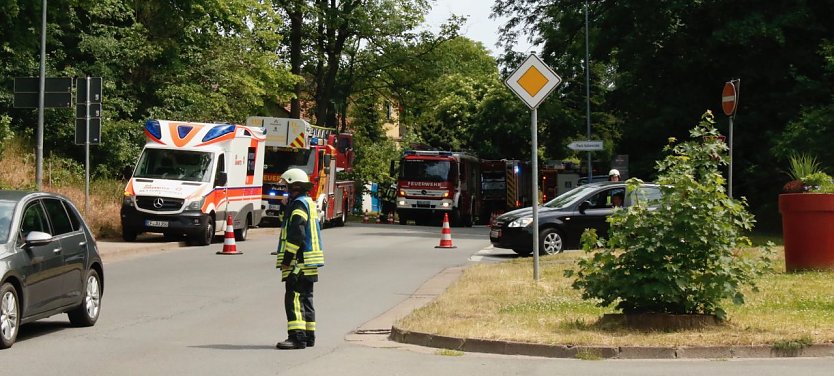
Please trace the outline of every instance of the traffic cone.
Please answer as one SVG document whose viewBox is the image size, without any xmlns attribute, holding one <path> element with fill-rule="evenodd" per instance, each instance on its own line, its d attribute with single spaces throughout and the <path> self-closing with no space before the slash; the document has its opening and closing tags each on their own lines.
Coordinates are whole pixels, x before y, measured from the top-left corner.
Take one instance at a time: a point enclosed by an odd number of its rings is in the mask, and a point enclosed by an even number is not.
<svg viewBox="0 0 834 376">
<path fill-rule="evenodd" d="M 381 222 L 380 218 L 381 214 L 378 214 L 376 217 L 376 224 L 380 224 Z"/>
<path fill-rule="evenodd" d="M 452 243 L 451 231 L 448 218 L 448 214 L 445 212 L 441 233 L 440 244 L 434 248 L 457 248 Z"/>
<path fill-rule="evenodd" d="M 242 255 L 243 253 L 238 251 L 236 247 L 235 240 L 233 225 L 232 216 L 228 215 L 226 230 L 225 229 L 224 243 L 222 251 L 218 251 L 217 254 L 230 255 Z"/>
<path fill-rule="evenodd" d="M 492 212 L 490 218 L 489 223 L 489 225 L 491 228 L 494 224 L 496 217 L 497 219 L 497 214 L 496 212 Z"/>
<path fill-rule="evenodd" d="M 394 222 L 394 217 L 393 213 L 389 213 L 388 218 L 388 224 L 393 224 Z"/>
<path fill-rule="evenodd" d="M 364 213 L 363 219 L 362 223 L 369 223 L 369 218 L 367 210 Z"/>
</svg>

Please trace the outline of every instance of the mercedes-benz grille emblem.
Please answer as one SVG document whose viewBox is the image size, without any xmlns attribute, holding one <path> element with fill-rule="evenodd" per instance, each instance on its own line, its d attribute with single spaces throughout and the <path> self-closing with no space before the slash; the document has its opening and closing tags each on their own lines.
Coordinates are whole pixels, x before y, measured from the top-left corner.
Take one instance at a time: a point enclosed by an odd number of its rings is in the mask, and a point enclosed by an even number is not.
<svg viewBox="0 0 834 376">
<path fill-rule="evenodd" d="M 426 190 L 422 190 L 421 193 L 422 195 L 426 195 L 427 191 Z"/>
<path fill-rule="evenodd" d="M 164 202 L 163 198 L 156 198 L 153 203 L 153 206 L 158 209 L 163 207 Z"/>
</svg>

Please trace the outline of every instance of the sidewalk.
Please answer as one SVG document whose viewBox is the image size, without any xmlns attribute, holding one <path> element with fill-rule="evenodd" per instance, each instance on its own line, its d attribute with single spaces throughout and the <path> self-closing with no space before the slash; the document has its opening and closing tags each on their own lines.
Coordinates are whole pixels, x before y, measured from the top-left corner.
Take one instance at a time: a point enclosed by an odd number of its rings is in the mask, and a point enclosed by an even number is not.
<svg viewBox="0 0 834 376">
<path fill-rule="evenodd" d="M 97 240 L 98 249 L 104 263 L 119 261 L 136 257 L 143 255 L 196 247 L 188 245 L 184 238 L 180 241 L 168 241 L 160 234 L 150 233 L 152 234 L 142 234 L 138 236 L 135 242 L 126 242 L 120 239 L 111 239 Z M 274 236 L 277 243 L 277 237 L 280 232 L 280 228 L 276 227 L 268 227 L 264 228 L 250 228 L 247 238 L 258 238 L 270 236 Z M 222 243 L 222 235 L 216 235 L 213 244 Z"/>
</svg>

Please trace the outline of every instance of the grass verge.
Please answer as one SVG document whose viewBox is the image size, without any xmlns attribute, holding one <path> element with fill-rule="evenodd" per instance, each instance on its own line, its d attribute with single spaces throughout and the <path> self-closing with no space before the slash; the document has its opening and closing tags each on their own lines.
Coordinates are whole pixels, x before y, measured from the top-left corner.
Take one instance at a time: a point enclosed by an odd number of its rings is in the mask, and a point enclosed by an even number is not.
<svg viewBox="0 0 834 376">
<path fill-rule="evenodd" d="M 774 271 L 758 281 L 759 292 L 745 291 L 746 303 L 742 305 L 725 304 L 728 319 L 724 325 L 715 328 L 672 332 L 642 332 L 620 328 L 601 328 L 595 324 L 604 313 L 616 313 L 611 307 L 598 307 L 591 301 L 581 300 L 580 292 L 570 287 L 572 280 L 564 277 L 563 271 L 574 266 L 583 253 L 579 252 L 540 257 L 540 282 L 533 282 L 531 258 L 523 258 L 497 264 L 478 264 L 467 269 L 458 281 L 435 301 L 398 321 L 396 325 L 406 330 L 456 337 L 505 340 L 547 344 L 614 346 L 707 346 L 730 345 L 769 345 L 777 348 L 824 343 L 834 343 L 834 295 L 831 288 L 832 273 L 821 272 L 785 273 L 783 249 L 775 246 Z"/>
</svg>

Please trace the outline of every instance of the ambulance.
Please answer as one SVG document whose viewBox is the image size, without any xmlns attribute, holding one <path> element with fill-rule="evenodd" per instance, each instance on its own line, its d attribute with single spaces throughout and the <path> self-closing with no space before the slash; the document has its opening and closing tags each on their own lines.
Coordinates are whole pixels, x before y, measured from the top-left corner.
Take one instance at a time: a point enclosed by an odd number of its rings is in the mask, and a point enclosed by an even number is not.
<svg viewBox="0 0 834 376">
<path fill-rule="evenodd" d="M 263 212 L 261 204 L 264 156 L 265 129 L 232 124 L 197 123 L 165 120 L 147 120 L 144 131 L 147 141 L 125 190 L 121 214 L 122 236 L 125 241 L 133 242 L 140 233 L 161 233 L 173 240 L 186 236 L 191 243 L 206 245 L 211 243 L 216 233 L 226 231 L 227 217 L 231 216 L 236 240 L 245 241 L 250 227 L 260 222 Z"/>
</svg>

